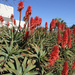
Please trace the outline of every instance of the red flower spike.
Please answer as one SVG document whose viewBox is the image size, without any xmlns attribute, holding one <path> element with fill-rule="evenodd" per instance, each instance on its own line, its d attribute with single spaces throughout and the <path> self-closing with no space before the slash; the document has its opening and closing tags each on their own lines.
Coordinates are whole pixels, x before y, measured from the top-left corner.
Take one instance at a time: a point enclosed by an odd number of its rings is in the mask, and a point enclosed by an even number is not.
<svg viewBox="0 0 75 75">
<path fill-rule="evenodd" d="M 68 64 L 66 60 L 64 63 L 63 71 L 62 69 L 62 75 L 68 75 Z"/>
<path fill-rule="evenodd" d="M 10 18 L 13 23 L 13 21 L 14 15 L 12 13 Z"/>
<path fill-rule="evenodd" d="M 62 41 L 61 45 L 62 46 L 60 47 L 65 49 L 65 45 Z"/>
<path fill-rule="evenodd" d="M 29 32 L 28 29 L 25 33 L 25 41 L 29 36 Z"/>
<path fill-rule="evenodd" d="M 32 11 L 31 6 L 28 6 L 28 7 L 25 14 L 25 20 L 29 20 L 29 18 L 32 13 Z"/>
<path fill-rule="evenodd" d="M 60 44 L 61 40 L 61 34 L 59 30 L 58 32 L 57 43 Z"/>
<path fill-rule="evenodd" d="M 21 30 L 21 25 L 19 25 L 19 30 Z"/>
<path fill-rule="evenodd" d="M 20 11 L 24 8 L 24 4 L 21 0 L 18 5 L 18 9 L 16 10 Z"/>
<path fill-rule="evenodd" d="M 0 20 L 2 25 L 3 25 L 3 22 L 4 20 L 2 16 L 0 16 Z"/>
<path fill-rule="evenodd" d="M 14 25 L 16 25 L 16 20 L 14 18 Z"/>
<path fill-rule="evenodd" d="M 70 49 L 71 47 L 71 37 L 69 36 L 68 40 L 68 44 L 67 44 Z"/>
<path fill-rule="evenodd" d="M 45 26 L 46 31 L 48 28 L 48 23 L 46 21 Z"/>
<path fill-rule="evenodd" d="M 71 32 L 70 28 L 67 29 L 68 33 L 68 36 L 70 36 L 72 32 Z"/>
<path fill-rule="evenodd" d="M 13 29 L 11 29 L 11 32 L 13 32 Z"/>
<path fill-rule="evenodd" d="M 42 22 L 42 18 L 39 18 L 39 26 Z"/>
<path fill-rule="evenodd" d="M 65 26 L 61 21 L 61 30 L 64 31 Z"/>
<path fill-rule="evenodd" d="M 65 44 L 67 44 L 68 40 L 68 35 L 67 30 L 65 30 L 63 35 L 62 42 Z"/>
<path fill-rule="evenodd" d="M 9 22 L 7 22 L 7 26 L 9 26 Z"/>
<path fill-rule="evenodd" d="M 30 22 L 30 26 L 33 26 L 34 22 L 33 16 L 32 18 L 31 16 Z"/>
<path fill-rule="evenodd" d="M 52 19 L 51 23 L 50 24 L 50 31 L 52 31 L 55 26 L 56 22 L 57 22 L 56 19 Z"/>
<path fill-rule="evenodd" d="M 41 27 L 41 31 L 43 31 L 43 27 Z"/>
<path fill-rule="evenodd" d="M 61 30 L 61 25 L 59 21 L 58 24 L 58 30 Z"/>
<path fill-rule="evenodd" d="M 52 65 L 57 61 L 55 60 L 59 59 L 59 51 L 60 53 L 58 45 L 54 45 L 56 46 L 53 46 L 53 48 L 49 58 L 49 62 L 48 69 L 50 66 L 54 66 Z"/>
<path fill-rule="evenodd" d="M 31 6 L 28 6 L 28 10 L 27 8 L 28 12 L 28 14 L 31 15 L 32 13 L 32 11 Z"/>
<path fill-rule="evenodd" d="M 72 65 L 72 69 L 75 69 L 75 60 L 74 63 Z"/>
</svg>

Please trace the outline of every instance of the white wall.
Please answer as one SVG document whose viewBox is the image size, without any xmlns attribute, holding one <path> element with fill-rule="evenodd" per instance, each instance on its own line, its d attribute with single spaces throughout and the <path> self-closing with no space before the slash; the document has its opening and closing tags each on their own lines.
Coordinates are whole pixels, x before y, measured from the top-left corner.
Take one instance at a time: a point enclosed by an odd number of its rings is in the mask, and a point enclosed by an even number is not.
<svg viewBox="0 0 75 75">
<path fill-rule="evenodd" d="M 10 18 L 11 14 L 15 15 L 14 14 L 14 8 L 10 6 L 6 5 L 0 3 L 0 16 L 1 16 L 5 17 Z M 23 29 L 25 22 L 23 21 L 21 21 L 21 24 L 20 24 Z M 18 28 L 19 25 L 19 20 L 16 20 L 16 24 Z M 8 23 L 5 21 L 3 21 L 3 25 L 5 26 L 7 25 L 4 25 Z M 9 27 L 11 28 L 12 27 L 11 22 L 10 23 Z M 2 26 L 0 23 L 0 28 Z"/>
<path fill-rule="evenodd" d="M 14 14 L 14 10 L 13 7 L 6 5 L 0 3 L 0 15 L 4 17 L 10 18 L 11 14 Z"/>
</svg>

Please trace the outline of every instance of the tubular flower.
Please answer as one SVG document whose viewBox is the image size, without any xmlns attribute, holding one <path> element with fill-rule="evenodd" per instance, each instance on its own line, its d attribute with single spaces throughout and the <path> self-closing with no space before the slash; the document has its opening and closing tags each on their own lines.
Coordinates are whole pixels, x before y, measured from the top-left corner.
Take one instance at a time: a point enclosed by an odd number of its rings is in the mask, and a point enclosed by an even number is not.
<svg viewBox="0 0 75 75">
<path fill-rule="evenodd" d="M 13 32 L 13 29 L 11 29 L 11 32 Z"/>
<path fill-rule="evenodd" d="M 55 25 L 57 21 L 56 19 L 52 19 L 51 23 L 50 24 L 50 31 L 52 31 L 55 26 Z"/>
<path fill-rule="evenodd" d="M 42 19 L 37 16 L 36 16 L 34 20 L 33 17 L 31 17 L 30 22 L 30 29 L 31 31 L 34 27 L 35 30 L 36 26 L 39 26 L 41 24 L 42 20 Z"/>
<path fill-rule="evenodd" d="M 62 46 L 60 47 L 65 49 L 65 45 L 62 41 L 61 45 Z"/>
<path fill-rule="evenodd" d="M 9 22 L 7 22 L 7 26 L 9 26 Z"/>
<path fill-rule="evenodd" d="M 74 63 L 72 65 L 72 69 L 75 69 L 75 60 Z"/>
<path fill-rule="evenodd" d="M 14 25 L 16 25 L 16 20 L 14 18 Z"/>
<path fill-rule="evenodd" d="M 31 6 L 28 6 L 27 12 L 28 10 L 28 15 L 31 15 L 32 13 L 32 11 Z"/>
<path fill-rule="evenodd" d="M 28 29 L 25 33 L 25 41 L 29 36 L 29 32 Z"/>
<path fill-rule="evenodd" d="M 36 26 L 38 26 L 39 21 L 39 17 L 37 15 L 34 20 L 35 27 Z"/>
<path fill-rule="evenodd" d="M 19 25 L 19 30 L 21 30 L 21 25 Z"/>
<path fill-rule="evenodd" d="M 46 21 L 45 26 L 46 31 L 48 28 L 48 23 Z"/>
<path fill-rule="evenodd" d="M 0 21 L 3 26 L 3 22 L 4 20 L 2 16 L 0 16 Z"/>
<path fill-rule="evenodd" d="M 61 30 L 64 31 L 65 26 L 61 21 Z"/>
<path fill-rule="evenodd" d="M 61 48 L 65 48 L 66 43 L 67 45 L 68 39 L 68 35 L 67 30 L 65 30 L 63 36 L 61 44 Z"/>
<path fill-rule="evenodd" d="M 30 22 L 30 26 L 33 26 L 34 25 L 34 21 L 33 17 L 31 17 Z"/>
<path fill-rule="evenodd" d="M 13 21 L 14 15 L 12 13 L 10 18 L 13 23 Z"/>
<path fill-rule="evenodd" d="M 62 42 L 65 44 L 67 44 L 68 40 L 68 35 L 67 30 L 65 30 L 63 35 Z"/>
<path fill-rule="evenodd" d="M 30 14 L 31 16 L 32 12 L 31 6 L 28 6 L 28 7 L 25 14 L 25 21 L 29 20 Z"/>
<path fill-rule="evenodd" d="M 52 65 L 57 61 L 55 60 L 59 59 L 59 51 L 60 53 L 58 45 L 54 45 L 56 46 L 53 46 L 53 48 L 49 58 L 49 62 L 48 69 L 50 66 L 54 66 Z"/>
<path fill-rule="evenodd" d="M 64 63 L 63 71 L 62 69 L 62 75 L 68 75 L 68 64 L 66 60 Z"/>
<path fill-rule="evenodd" d="M 61 25 L 59 21 L 58 24 L 58 30 L 61 30 Z"/>
<path fill-rule="evenodd" d="M 57 43 L 60 44 L 61 40 L 61 34 L 59 30 L 58 32 Z"/>
<path fill-rule="evenodd" d="M 70 36 L 72 32 L 71 32 L 70 28 L 67 29 L 68 33 L 68 36 Z"/>
<path fill-rule="evenodd" d="M 43 27 L 41 27 L 41 31 L 43 31 Z"/>
<path fill-rule="evenodd" d="M 21 0 L 18 5 L 18 9 L 16 10 L 20 11 L 24 8 L 24 4 Z"/>
<path fill-rule="evenodd" d="M 39 18 L 39 26 L 42 22 L 42 18 Z"/>
<path fill-rule="evenodd" d="M 71 47 L 71 37 L 69 36 L 68 40 L 68 44 L 67 44 L 70 49 Z"/>
</svg>

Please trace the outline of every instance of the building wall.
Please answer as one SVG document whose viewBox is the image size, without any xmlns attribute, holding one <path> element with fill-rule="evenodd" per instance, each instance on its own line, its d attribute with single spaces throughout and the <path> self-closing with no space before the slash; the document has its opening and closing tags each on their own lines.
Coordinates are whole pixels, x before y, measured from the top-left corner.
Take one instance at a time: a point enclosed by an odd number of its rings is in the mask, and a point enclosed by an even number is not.
<svg viewBox="0 0 75 75">
<path fill-rule="evenodd" d="M 0 3 L 0 14 L 4 19 L 3 25 L 6 26 L 8 20 L 10 24 L 9 27 L 11 28 L 12 27 L 10 17 L 12 13 L 14 16 L 14 8 L 10 6 L 6 5 Z M 22 28 L 23 28 L 23 27 L 25 23 L 24 21 L 21 21 L 21 24 L 20 24 Z M 19 25 L 19 20 L 16 20 L 16 24 L 18 28 Z M 1 23 L 0 26 L 1 28 Z"/>
<path fill-rule="evenodd" d="M 13 7 L 6 5 L 0 3 L 0 15 L 2 15 L 4 17 L 10 18 L 11 14 L 14 14 L 14 10 Z"/>
</svg>

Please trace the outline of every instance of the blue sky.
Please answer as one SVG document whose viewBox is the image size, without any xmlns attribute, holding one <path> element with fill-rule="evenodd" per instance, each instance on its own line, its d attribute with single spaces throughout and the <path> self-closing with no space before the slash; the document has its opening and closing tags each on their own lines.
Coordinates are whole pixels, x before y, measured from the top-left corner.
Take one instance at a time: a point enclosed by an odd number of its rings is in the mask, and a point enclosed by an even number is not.
<svg viewBox="0 0 75 75">
<path fill-rule="evenodd" d="M 75 24 L 75 0 L 15 0 L 17 1 L 14 0 L 14 2 L 13 4 L 13 0 L 8 0 L 8 3 L 4 2 L 1 0 L 0 1 L 0 3 L 6 4 L 14 7 L 14 18 L 18 20 L 19 18 L 19 12 L 17 10 L 18 5 L 19 1 L 24 1 L 24 9 L 22 11 L 22 17 L 21 21 L 23 18 L 24 15 L 25 17 L 25 13 L 26 11 L 28 6 L 30 5 L 32 8 L 32 13 L 31 17 L 35 18 L 35 16 L 40 16 L 38 17 L 42 18 L 42 22 L 41 26 L 45 27 L 43 26 L 45 26 L 45 22 L 48 22 L 49 27 L 50 25 L 50 23 L 53 18 L 61 18 L 61 19 L 65 21 L 63 22 L 66 22 L 68 26 L 69 27 L 74 24 Z"/>
</svg>

